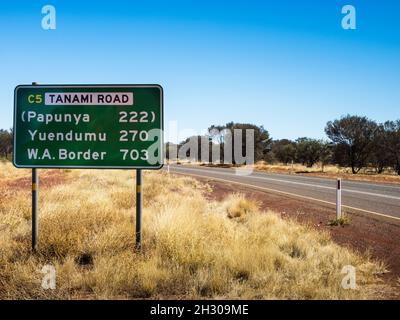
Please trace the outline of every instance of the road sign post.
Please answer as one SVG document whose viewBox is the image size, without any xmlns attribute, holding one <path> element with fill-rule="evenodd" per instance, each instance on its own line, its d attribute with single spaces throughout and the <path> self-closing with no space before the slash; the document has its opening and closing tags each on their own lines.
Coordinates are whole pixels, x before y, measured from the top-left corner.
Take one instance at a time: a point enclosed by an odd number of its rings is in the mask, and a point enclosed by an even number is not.
<svg viewBox="0 0 400 320">
<path fill-rule="evenodd" d="M 39 193 L 38 187 L 39 189 L 38 173 L 36 168 L 32 168 L 32 217 L 31 215 L 32 223 L 32 238 L 31 243 L 32 247 L 32 251 L 35 252 L 37 251 L 38 233 L 38 225 L 39 227 L 38 220 L 38 191 Z M 33 87 L 34 86 L 38 84 L 35 82 L 32 82 Z"/>
<path fill-rule="evenodd" d="M 32 171 L 32 251 L 35 252 L 37 251 L 38 233 L 38 191 L 39 193 L 38 187 L 39 189 L 38 180 L 38 173 L 36 168 L 33 168 Z"/>
<path fill-rule="evenodd" d="M 160 169 L 163 164 L 163 91 L 160 85 L 38 85 L 34 83 L 30 85 L 20 85 L 15 88 L 14 97 L 14 143 L 13 164 L 19 168 L 32 168 L 32 249 L 37 250 L 38 230 L 38 179 L 37 168 L 91 168 L 114 169 L 137 169 L 137 191 L 136 243 L 139 248 L 141 244 L 142 184 L 141 169 Z"/>
<path fill-rule="evenodd" d="M 341 206 L 342 206 L 341 195 L 342 188 L 341 187 L 341 178 L 338 178 L 337 180 L 336 197 L 336 218 L 339 219 L 342 217 Z"/>
<path fill-rule="evenodd" d="M 142 230 L 142 177 L 142 173 L 141 169 L 137 169 L 139 170 L 136 170 L 136 248 L 137 250 L 141 250 Z"/>
</svg>

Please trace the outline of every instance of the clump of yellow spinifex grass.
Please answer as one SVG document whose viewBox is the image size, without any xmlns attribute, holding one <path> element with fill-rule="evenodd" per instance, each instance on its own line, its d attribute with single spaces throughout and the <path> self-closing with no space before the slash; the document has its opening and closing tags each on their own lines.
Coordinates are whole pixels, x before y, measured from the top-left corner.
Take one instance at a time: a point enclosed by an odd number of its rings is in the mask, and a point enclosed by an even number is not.
<svg viewBox="0 0 400 320">
<path fill-rule="evenodd" d="M 376 288 L 383 289 L 375 274 L 383 271 L 383 265 L 333 243 L 328 236 L 291 221 L 284 220 L 272 212 L 260 212 L 258 205 L 240 195 L 233 195 L 221 202 L 206 200 L 205 195 L 209 187 L 193 179 L 180 177 L 161 172 L 144 172 L 143 249 L 139 254 L 134 248 L 134 175 L 133 171 L 83 170 L 64 171 L 66 179 L 60 184 L 40 190 L 40 230 L 39 251 L 36 256 L 30 253 L 30 190 L 21 190 L 0 197 L 0 299 L 43 299 L 180 298 L 313 299 L 359 299 L 375 297 Z M 344 290 L 341 285 L 344 275 L 340 272 L 345 265 L 353 265 L 357 271 L 357 290 Z M 41 285 L 43 276 L 40 269 L 47 264 L 54 266 L 56 271 L 56 290 L 44 290 Z M 2 168 L 13 173 L 17 170 L 8 165 Z"/>
</svg>

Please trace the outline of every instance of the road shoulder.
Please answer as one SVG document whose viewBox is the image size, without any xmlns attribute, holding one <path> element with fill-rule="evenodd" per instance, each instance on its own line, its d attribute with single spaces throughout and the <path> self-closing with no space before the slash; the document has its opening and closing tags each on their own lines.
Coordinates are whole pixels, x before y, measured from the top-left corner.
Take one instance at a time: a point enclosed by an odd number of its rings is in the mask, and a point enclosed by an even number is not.
<svg viewBox="0 0 400 320">
<path fill-rule="evenodd" d="M 220 201 L 230 194 L 235 193 L 243 193 L 249 198 L 258 202 L 263 210 L 272 210 L 279 213 L 283 218 L 295 220 L 302 224 L 305 224 L 315 229 L 328 232 L 333 240 L 340 245 L 350 248 L 363 254 L 369 255 L 373 258 L 385 263 L 389 272 L 383 275 L 381 279 L 393 288 L 393 292 L 385 294 L 385 298 L 394 299 L 400 299 L 400 246 L 398 242 L 400 238 L 400 223 L 391 221 L 377 217 L 372 217 L 362 213 L 346 209 L 345 212 L 349 218 L 349 224 L 344 226 L 330 226 L 328 222 L 335 218 L 335 209 L 331 206 L 312 202 L 284 195 L 266 192 L 237 185 L 232 186 L 225 183 L 207 178 L 196 177 L 197 180 L 207 183 L 211 186 L 212 192 L 207 195 L 210 200 L 216 200 Z"/>
</svg>

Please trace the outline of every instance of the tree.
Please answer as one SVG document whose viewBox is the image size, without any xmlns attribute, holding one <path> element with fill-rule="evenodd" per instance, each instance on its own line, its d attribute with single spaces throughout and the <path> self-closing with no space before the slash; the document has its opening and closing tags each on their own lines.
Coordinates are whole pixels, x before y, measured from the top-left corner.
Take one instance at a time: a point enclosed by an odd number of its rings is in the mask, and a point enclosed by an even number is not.
<svg viewBox="0 0 400 320">
<path fill-rule="evenodd" d="M 287 139 L 283 139 L 281 140 L 277 140 L 272 143 L 272 152 L 274 156 L 274 158 L 280 162 L 287 164 L 294 160 L 295 159 L 296 151 L 295 143 L 292 141 Z"/>
<path fill-rule="evenodd" d="M 391 166 L 391 154 L 389 150 L 390 148 L 389 144 L 387 141 L 387 136 L 388 134 L 385 129 L 384 125 L 379 125 L 374 136 L 372 149 L 369 161 L 371 165 L 375 168 L 376 172 L 380 174 L 384 171 L 385 167 Z"/>
<path fill-rule="evenodd" d="M 198 161 L 200 160 L 201 150 L 201 136 L 191 136 L 182 141 L 178 146 L 178 158 L 183 159 L 185 158 L 190 160 L 191 161 Z"/>
<path fill-rule="evenodd" d="M 323 142 L 322 143 L 320 153 L 320 159 L 319 159 L 321 163 L 321 171 L 324 172 L 324 169 L 325 165 L 331 163 L 332 159 L 333 144 L 325 141 Z"/>
<path fill-rule="evenodd" d="M 326 126 L 325 131 L 330 140 L 335 144 L 334 157 L 334 161 L 340 165 L 349 166 L 352 168 L 352 173 L 354 174 L 358 173 L 361 168 L 365 166 L 372 151 L 374 137 L 377 131 L 377 124 L 373 121 L 365 117 L 347 115 L 338 120 L 329 121 Z"/>
<path fill-rule="evenodd" d="M 385 133 L 384 137 L 385 143 L 385 147 L 389 156 L 389 160 L 394 168 L 398 175 L 400 175 L 400 119 L 396 121 L 389 121 L 385 122 L 383 126 Z"/>
<path fill-rule="evenodd" d="M 165 142 L 165 155 L 166 159 L 171 160 L 177 160 L 177 156 L 178 154 L 177 149 L 178 151 L 178 145 L 171 142 L 167 142 L 166 144 Z"/>
<path fill-rule="evenodd" d="M 204 162 L 208 163 L 213 162 L 213 152 L 217 149 L 217 154 L 215 157 L 217 157 L 216 161 L 220 160 L 219 159 L 219 145 L 213 143 L 211 137 L 208 135 L 199 136 L 201 135 L 195 135 L 187 138 L 176 146 L 168 142 L 168 157 L 174 156 L 173 155 L 174 150 L 179 159 L 188 159 L 191 161 L 195 161 Z"/>
<path fill-rule="evenodd" d="M 308 167 L 312 167 L 315 163 L 319 161 L 322 150 L 323 142 L 319 140 L 304 137 L 296 139 L 296 160 L 304 165 Z"/>
<path fill-rule="evenodd" d="M 267 130 L 262 126 L 252 125 L 254 124 L 228 122 L 226 125 L 213 125 L 208 129 L 210 133 L 210 138 L 216 141 L 221 144 L 221 156 L 225 159 L 224 149 L 224 145 L 227 141 L 228 133 L 232 140 L 232 162 L 235 163 L 234 155 L 235 137 L 234 130 L 241 130 L 241 154 L 244 155 L 246 154 L 246 130 L 253 130 L 254 134 L 254 160 L 256 161 L 263 160 L 265 155 L 268 151 L 268 147 L 271 143 L 271 139 Z"/>
<path fill-rule="evenodd" d="M 0 156 L 2 155 L 6 157 L 7 158 L 9 154 L 11 154 L 13 150 L 13 132 L 11 128 L 10 131 L 0 129 Z"/>
</svg>

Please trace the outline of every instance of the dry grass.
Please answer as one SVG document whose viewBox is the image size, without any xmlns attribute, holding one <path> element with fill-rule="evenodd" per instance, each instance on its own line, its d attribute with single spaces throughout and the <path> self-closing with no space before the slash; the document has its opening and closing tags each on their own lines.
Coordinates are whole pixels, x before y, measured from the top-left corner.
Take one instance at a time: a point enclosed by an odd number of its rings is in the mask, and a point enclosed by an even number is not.
<svg viewBox="0 0 400 320">
<path fill-rule="evenodd" d="M 263 171 L 277 172 L 288 173 L 303 173 L 301 172 L 310 173 L 315 173 L 322 172 L 322 167 L 318 165 L 314 165 L 312 168 L 296 163 L 292 164 L 294 165 L 288 164 L 269 164 L 264 161 L 259 161 L 254 165 L 255 169 Z M 334 173 L 336 174 L 341 173 L 349 173 L 348 169 L 344 168 L 340 168 L 332 165 L 324 166 L 324 173 Z"/>
<path fill-rule="evenodd" d="M 351 168 L 345 168 L 332 165 L 325 165 L 322 171 L 322 167 L 319 163 L 310 168 L 300 164 L 287 165 L 283 164 L 268 164 L 264 161 L 259 161 L 254 166 L 255 170 L 274 173 L 297 174 L 330 178 L 340 178 L 348 180 L 361 181 L 383 182 L 388 183 L 400 183 L 400 176 L 393 172 L 386 172 L 382 174 L 377 174 L 371 169 L 363 169 L 357 174 L 352 174 Z"/>
<path fill-rule="evenodd" d="M 18 170 L 14 169 L 10 169 L 11 165 L 9 161 L 5 160 L 4 158 L 0 158 L 0 182 L 4 184 L 5 180 L 11 179 L 15 179 L 29 175 L 30 170 L 28 169 L 22 169 Z M 1 183 L 0 186 L 1 188 Z"/>
<path fill-rule="evenodd" d="M 77 171 L 65 172 L 66 180 L 62 185 L 40 190 L 40 252 L 34 257 L 30 252 L 30 199 L 28 190 L 17 189 L 0 196 L 0 298 L 4 299 L 147 298 L 233 298 L 260 299 L 359 299 L 377 297 L 377 291 L 384 288 L 375 275 L 383 271 L 382 265 L 333 243 L 327 234 L 322 234 L 293 222 L 281 219 L 277 214 L 260 212 L 257 204 L 235 194 L 221 203 L 206 201 L 204 194 L 208 188 L 193 179 L 178 177 L 159 172 L 144 172 L 143 253 L 134 251 L 134 204 L 133 173 L 129 171 Z M 41 286 L 42 276 L 40 271 L 44 264 L 54 265 L 57 273 L 57 289 L 45 291 Z M 357 290 L 346 290 L 341 287 L 342 269 L 346 265 L 353 265 L 357 271 Z M 8 165 L 1 166 L 0 185 L 4 185 L 4 177 L 27 174 Z"/>
<path fill-rule="evenodd" d="M 229 196 L 225 201 L 227 216 L 232 219 L 239 218 L 241 221 L 247 218 L 249 214 L 253 214 L 258 212 L 258 204 L 253 201 L 248 200 L 241 194 L 234 194 Z"/>
</svg>

